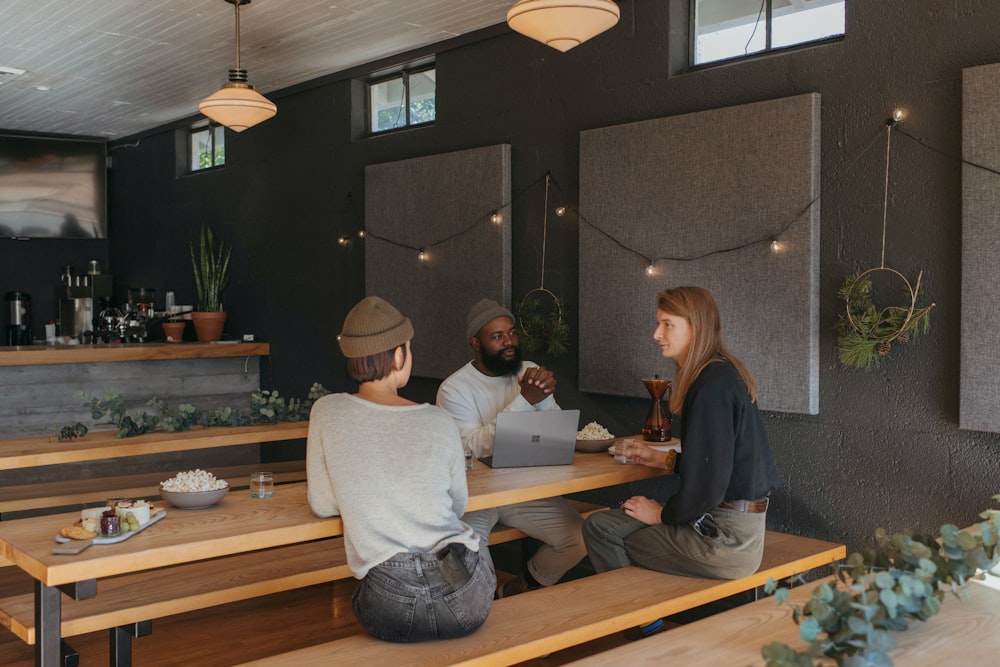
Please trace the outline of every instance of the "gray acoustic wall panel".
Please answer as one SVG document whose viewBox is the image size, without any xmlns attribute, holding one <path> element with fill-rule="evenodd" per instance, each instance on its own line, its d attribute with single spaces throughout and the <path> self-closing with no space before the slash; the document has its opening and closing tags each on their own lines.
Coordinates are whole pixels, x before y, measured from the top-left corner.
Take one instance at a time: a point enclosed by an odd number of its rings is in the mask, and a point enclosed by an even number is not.
<svg viewBox="0 0 1000 667">
<path fill-rule="evenodd" d="M 762 409 L 809 414 L 818 414 L 820 95 L 811 94 L 591 130 L 580 133 L 580 389 L 589 392 L 638 397 L 648 396 L 640 379 L 655 374 L 672 377 L 673 363 L 661 357 L 653 339 L 657 292 L 670 285 L 699 285 L 713 291 L 720 309 L 728 346 L 747 363 L 759 383 Z M 770 246 L 775 237 L 782 246 L 777 253 Z M 646 273 L 650 258 L 654 260 L 652 276 Z"/>
<path fill-rule="evenodd" d="M 486 296 L 509 306 L 511 277 L 510 246 L 510 145 L 493 146 L 367 166 L 365 181 L 365 294 L 384 297 L 412 319 L 415 330 L 413 375 L 442 379 L 471 358 L 471 350 L 463 335 L 466 314 L 475 301 Z M 500 211 L 504 219 L 499 225 L 489 221 L 493 210 Z M 417 257 L 421 247 L 427 252 L 424 261 Z"/>
<path fill-rule="evenodd" d="M 997 294 L 1000 289 L 1000 188 L 996 171 L 1000 171 L 1000 63 L 963 69 L 962 138 L 962 207 L 962 276 L 959 428 L 1000 433 L 1000 310 L 997 306 Z"/>
</svg>

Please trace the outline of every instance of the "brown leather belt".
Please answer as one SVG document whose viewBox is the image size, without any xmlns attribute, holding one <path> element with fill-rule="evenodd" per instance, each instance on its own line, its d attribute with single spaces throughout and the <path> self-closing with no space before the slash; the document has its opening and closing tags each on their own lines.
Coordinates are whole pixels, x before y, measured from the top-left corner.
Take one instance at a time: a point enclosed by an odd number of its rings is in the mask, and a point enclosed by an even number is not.
<svg viewBox="0 0 1000 667">
<path fill-rule="evenodd" d="M 751 513 L 763 513 L 767 510 L 769 502 L 769 498 L 765 498 L 760 500 L 725 500 L 719 503 L 719 507 L 736 511 Z"/>
</svg>

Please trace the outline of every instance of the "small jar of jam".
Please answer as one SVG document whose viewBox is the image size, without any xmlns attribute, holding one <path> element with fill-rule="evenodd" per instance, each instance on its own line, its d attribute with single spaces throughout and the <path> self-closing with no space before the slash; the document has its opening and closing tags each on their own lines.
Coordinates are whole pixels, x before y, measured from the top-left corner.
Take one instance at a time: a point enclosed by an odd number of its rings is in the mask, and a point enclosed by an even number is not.
<svg viewBox="0 0 1000 667">
<path fill-rule="evenodd" d="M 116 513 L 114 509 L 109 509 L 102 514 L 101 519 L 101 535 L 105 537 L 115 537 L 121 534 L 121 525 L 120 518 Z"/>
</svg>

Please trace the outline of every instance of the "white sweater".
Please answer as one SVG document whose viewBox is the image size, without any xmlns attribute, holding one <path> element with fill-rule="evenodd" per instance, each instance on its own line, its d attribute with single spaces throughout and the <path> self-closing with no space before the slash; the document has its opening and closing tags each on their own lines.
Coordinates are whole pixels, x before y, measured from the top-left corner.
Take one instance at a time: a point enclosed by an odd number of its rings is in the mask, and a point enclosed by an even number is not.
<svg viewBox="0 0 1000 667">
<path fill-rule="evenodd" d="M 362 580 L 370 568 L 399 553 L 434 553 L 452 543 L 460 543 L 477 552 L 480 544 L 470 527 L 460 521 L 469 499 L 460 438 L 454 421 L 443 409 L 426 404 L 410 406 L 384 406 L 347 394 L 332 394 L 319 399 L 311 409 L 307 449 L 308 500 L 315 515 L 322 517 L 341 515 L 344 525 L 345 548 L 349 565 L 355 577 Z"/>
<path fill-rule="evenodd" d="M 510 412 L 560 409 L 552 394 L 533 406 L 522 397 L 517 376 L 487 376 L 474 367 L 471 361 L 442 382 L 437 393 L 436 403 L 452 415 L 458 424 L 463 444 L 471 449 L 478 458 L 492 455 L 496 429 L 496 415 L 500 412 Z M 522 364 L 518 377 L 527 369 L 538 365 L 525 360 Z"/>
</svg>

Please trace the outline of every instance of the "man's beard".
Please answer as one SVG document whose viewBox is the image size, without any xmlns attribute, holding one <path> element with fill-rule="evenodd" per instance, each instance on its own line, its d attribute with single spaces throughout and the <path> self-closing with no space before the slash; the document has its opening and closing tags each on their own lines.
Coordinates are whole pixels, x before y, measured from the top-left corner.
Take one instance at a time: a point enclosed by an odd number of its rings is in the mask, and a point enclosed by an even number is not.
<svg viewBox="0 0 1000 667">
<path fill-rule="evenodd" d="M 499 351 L 497 354 L 489 355 L 483 352 L 481 355 L 483 366 L 491 373 L 496 376 L 518 375 L 521 367 L 522 357 L 520 346 L 512 346 Z M 504 352 L 509 349 L 513 349 L 515 353 L 513 357 L 508 359 L 503 356 Z"/>
</svg>

